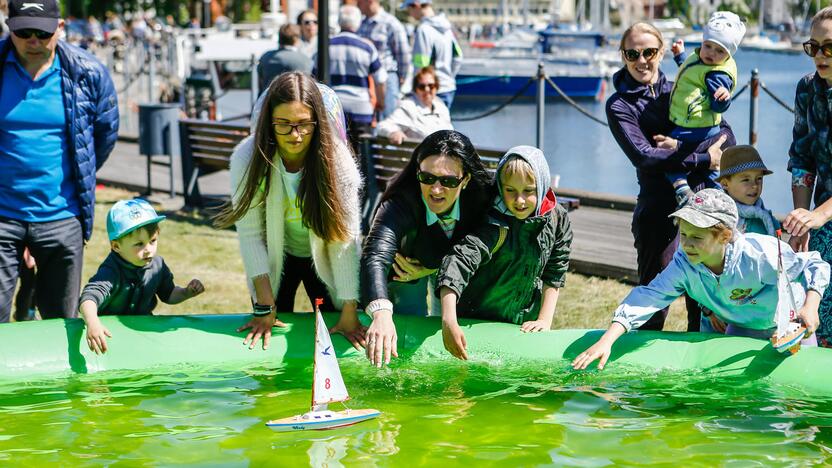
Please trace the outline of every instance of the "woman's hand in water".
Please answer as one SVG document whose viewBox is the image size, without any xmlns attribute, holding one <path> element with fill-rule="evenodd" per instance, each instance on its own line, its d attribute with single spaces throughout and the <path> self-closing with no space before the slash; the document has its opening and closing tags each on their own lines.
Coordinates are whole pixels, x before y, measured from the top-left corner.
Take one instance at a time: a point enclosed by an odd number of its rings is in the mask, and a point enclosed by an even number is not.
<svg viewBox="0 0 832 468">
<path fill-rule="evenodd" d="M 329 330 L 330 334 L 338 333 L 342 334 L 357 350 L 362 350 L 366 345 L 366 332 L 367 328 L 362 325 L 358 319 L 357 304 L 355 300 L 344 302 L 338 323 Z"/>
<path fill-rule="evenodd" d="M 396 252 L 395 260 L 393 267 L 396 274 L 393 279 L 400 282 L 407 282 L 416 280 L 429 275 L 435 272 L 435 269 L 429 269 L 421 265 L 421 264 L 417 259 L 406 257 Z"/>
<path fill-rule="evenodd" d="M 288 325 L 277 319 L 276 312 L 272 311 L 269 315 L 258 317 L 254 317 L 247 323 L 243 326 L 237 329 L 237 333 L 249 329 L 250 330 L 243 342 L 244 345 L 249 345 L 249 349 L 253 349 L 262 336 L 263 342 L 263 350 L 268 349 L 271 336 L 272 327 L 285 327 Z"/>
<path fill-rule="evenodd" d="M 455 357 L 461 360 L 468 360 L 467 350 L 466 352 L 467 344 L 464 333 L 457 322 L 448 322 L 443 319 L 442 326 L 442 333 L 444 346 L 447 351 Z"/>
<path fill-rule="evenodd" d="M 393 311 L 381 309 L 375 312 L 373 316 L 373 320 L 366 332 L 366 353 L 372 364 L 377 367 L 381 368 L 382 364 L 390 364 L 391 355 L 398 358 L 397 347 L 397 335 L 395 325 L 392 318 Z"/>
</svg>

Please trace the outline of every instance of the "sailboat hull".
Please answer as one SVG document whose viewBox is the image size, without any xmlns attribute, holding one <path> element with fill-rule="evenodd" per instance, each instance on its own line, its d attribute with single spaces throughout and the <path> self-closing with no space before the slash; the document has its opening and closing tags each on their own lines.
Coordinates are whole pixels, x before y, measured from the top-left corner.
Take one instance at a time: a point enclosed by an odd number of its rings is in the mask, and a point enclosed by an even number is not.
<svg viewBox="0 0 832 468">
<path fill-rule="evenodd" d="M 373 409 L 357 409 L 359 410 L 331 411 L 322 411 L 318 412 L 314 411 L 301 415 L 274 420 L 267 422 L 266 426 L 277 432 L 288 432 L 310 430 L 323 430 L 339 428 L 355 424 L 380 416 L 380 411 Z"/>
</svg>

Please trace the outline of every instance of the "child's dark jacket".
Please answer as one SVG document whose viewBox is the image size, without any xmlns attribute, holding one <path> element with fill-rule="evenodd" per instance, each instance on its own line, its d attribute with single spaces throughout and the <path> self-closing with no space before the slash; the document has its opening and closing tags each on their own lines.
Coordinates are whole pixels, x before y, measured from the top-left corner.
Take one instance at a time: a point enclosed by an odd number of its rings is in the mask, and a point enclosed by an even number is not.
<svg viewBox="0 0 832 468">
<path fill-rule="evenodd" d="M 150 263 L 143 267 L 137 267 L 124 260 L 115 252 L 111 252 L 101 265 L 96 273 L 88 282 L 81 295 L 80 302 L 90 300 L 96 303 L 99 315 L 150 315 L 157 304 L 157 297 L 167 303 L 175 286 L 173 276 L 162 257 L 158 256 L 154 257 Z"/>
</svg>

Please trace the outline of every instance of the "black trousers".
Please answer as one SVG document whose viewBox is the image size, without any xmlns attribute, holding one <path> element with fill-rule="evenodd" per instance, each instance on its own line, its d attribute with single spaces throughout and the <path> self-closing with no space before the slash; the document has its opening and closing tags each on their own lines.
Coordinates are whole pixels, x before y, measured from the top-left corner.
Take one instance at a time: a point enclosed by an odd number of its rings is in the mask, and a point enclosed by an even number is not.
<svg viewBox="0 0 832 468">
<path fill-rule="evenodd" d="M 678 228 L 668 216 L 674 211 L 675 205 L 656 207 L 647 207 L 639 203 L 634 212 L 632 225 L 631 229 L 634 237 L 634 244 L 637 251 L 637 258 L 639 281 L 639 285 L 647 285 L 654 278 L 669 264 L 678 245 Z M 685 296 L 688 322 L 687 331 L 699 331 L 701 312 L 701 306 L 691 298 Z M 640 329 L 645 330 L 662 330 L 669 310 L 665 308 L 653 315 Z"/>
<path fill-rule="evenodd" d="M 286 253 L 284 260 L 282 277 L 275 304 L 277 312 L 285 312 L 294 311 L 294 302 L 297 289 L 302 282 L 310 301 L 314 305 L 315 298 L 320 298 L 324 300 L 321 311 L 336 311 L 331 298 L 324 283 L 317 276 L 311 257 L 307 258 L 296 257 Z"/>
<path fill-rule="evenodd" d="M 12 301 L 17 281 L 24 248 L 28 247 L 38 266 L 35 285 L 36 303 L 42 318 L 75 318 L 77 314 L 83 258 L 84 243 L 81 222 L 77 217 L 52 222 L 32 223 L 4 218 L 0 218 L 0 323 L 9 322 Z"/>
<path fill-rule="evenodd" d="M 14 300 L 15 316 L 15 321 L 23 321 L 28 317 L 29 311 L 35 307 L 35 294 L 36 272 L 34 268 L 31 269 L 27 267 L 25 262 L 21 260 L 19 270 L 19 285 L 17 293 Z"/>
</svg>

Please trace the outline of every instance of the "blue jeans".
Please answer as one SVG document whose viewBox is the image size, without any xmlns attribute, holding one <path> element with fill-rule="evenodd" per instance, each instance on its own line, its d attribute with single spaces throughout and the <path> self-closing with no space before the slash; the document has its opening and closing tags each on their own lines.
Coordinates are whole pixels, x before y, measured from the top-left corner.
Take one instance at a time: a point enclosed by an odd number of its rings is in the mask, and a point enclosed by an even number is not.
<svg viewBox="0 0 832 468">
<path fill-rule="evenodd" d="M 437 93 L 437 97 L 440 98 L 449 110 L 450 111 L 455 95 L 455 91 L 456 90 L 443 93 Z"/>
<path fill-rule="evenodd" d="M 399 102 L 399 96 L 400 88 L 398 75 L 394 72 L 388 72 L 388 79 L 386 83 L 385 102 L 384 109 L 381 116 L 382 120 L 390 116 L 398 106 Z"/>
<path fill-rule="evenodd" d="M 9 322 L 12 300 L 17 282 L 24 249 L 28 247 L 37 264 L 35 292 L 36 304 L 43 318 L 75 318 L 77 314 L 83 259 L 84 242 L 82 228 L 79 218 L 73 217 L 62 220 L 41 223 L 20 221 L 7 218 L 0 218 L 0 323 Z"/>
</svg>

